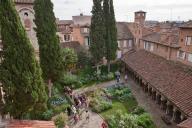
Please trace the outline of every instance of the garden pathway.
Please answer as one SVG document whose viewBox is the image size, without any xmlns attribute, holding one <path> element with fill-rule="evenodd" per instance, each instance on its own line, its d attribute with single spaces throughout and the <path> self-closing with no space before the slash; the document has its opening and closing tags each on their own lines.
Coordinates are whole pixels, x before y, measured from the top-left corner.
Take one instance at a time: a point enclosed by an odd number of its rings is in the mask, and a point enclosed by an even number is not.
<svg viewBox="0 0 192 128">
<path fill-rule="evenodd" d="M 82 116 L 82 119 L 76 124 L 71 127 L 74 128 L 100 128 L 103 121 L 103 119 L 97 114 L 90 111 L 89 112 L 90 118 L 88 122 L 86 119 L 86 117 L 85 112 Z"/>
</svg>

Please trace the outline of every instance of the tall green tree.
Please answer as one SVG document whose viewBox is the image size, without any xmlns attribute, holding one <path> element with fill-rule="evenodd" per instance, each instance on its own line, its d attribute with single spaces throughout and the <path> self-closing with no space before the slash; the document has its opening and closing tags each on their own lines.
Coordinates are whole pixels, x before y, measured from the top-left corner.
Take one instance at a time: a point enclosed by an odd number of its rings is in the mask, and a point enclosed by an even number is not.
<svg viewBox="0 0 192 128">
<path fill-rule="evenodd" d="M 115 17 L 113 4 L 113 0 L 104 0 L 103 5 L 104 14 L 105 20 L 106 31 L 106 35 L 105 39 L 106 41 L 105 45 L 106 49 L 106 56 L 108 63 L 108 72 L 110 72 L 110 63 L 111 61 L 116 59 L 116 54 L 118 45 L 117 42 L 117 33 L 116 22 Z"/>
<path fill-rule="evenodd" d="M 35 0 L 34 4 L 35 16 L 35 20 L 37 36 L 39 45 L 40 57 L 40 62 L 43 73 L 43 77 L 46 83 L 47 82 L 48 83 L 49 95 L 50 98 L 51 96 L 52 83 L 58 80 L 59 80 L 62 75 L 64 69 L 62 59 L 63 61 L 62 51 L 60 47 L 59 40 L 58 36 L 56 34 L 57 30 L 56 23 L 55 19 L 56 20 L 53 10 L 53 5 L 51 1 L 52 0 Z"/>
<path fill-rule="evenodd" d="M 5 93 L 5 105 L 4 110 L 10 113 L 10 115 L 17 119 L 21 119 L 26 113 L 33 113 L 33 117 L 37 119 L 37 113 L 45 111 L 47 106 L 47 97 L 44 83 L 42 78 L 42 74 L 40 66 L 35 57 L 35 53 L 33 48 L 22 24 L 12 1 L 13 0 L 0 0 L 0 24 L 3 46 L 3 59 L 0 66 L 0 83 L 2 83 L 3 89 Z"/>
<path fill-rule="evenodd" d="M 103 1 L 101 0 L 93 0 L 92 17 L 90 31 L 90 39 L 91 41 L 90 50 L 96 64 L 97 66 L 98 64 L 105 55 L 105 24 L 104 15 L 101 2 Z"/>
</svg>

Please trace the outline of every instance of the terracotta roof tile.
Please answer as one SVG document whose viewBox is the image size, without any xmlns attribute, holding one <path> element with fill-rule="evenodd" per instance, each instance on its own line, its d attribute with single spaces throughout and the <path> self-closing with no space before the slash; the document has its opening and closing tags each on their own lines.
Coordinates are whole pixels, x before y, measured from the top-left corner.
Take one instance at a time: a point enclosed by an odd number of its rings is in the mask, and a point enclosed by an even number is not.
<svg viewBox="0 0 192 128">
<path fill-rule="evenodd" d="M 177 125 L 179 128 L 192 128 L 192 118 L 190 118 Z"/>
<path fill-rule="evenodd" d="M 123 58 L 122 60 L 131 68 L 139 74 L 145 80 L 150 83 L 151 87 L 152 86 L 165 96 L 183 112 L 188 115 L 192 117 L 192 82 L 191 84 L 192 78 L 192 71 L 191 67 L 186 66 L 180 63 L 169 61 L 159 56 L 153 54 L 144 50 L 139 50 L 139 51 L 126 54 Z"/>
<path fill-rule="evenodd" d="M 189 21 L 180 26 L 180 28 L 192 28 L 192 21 Z"/>
<path fill-rule="evenodd" d="M 16 3 L 23 3 L 21 4 L 30 3 L 30 4 L 34 3 L 34 0 L 12 0 Z"/>
<path fill-rule="evenodd" d="M 162 33 L 155 32 L 151 33 L 142 37 L 143 40 L 151 42 L 157 43 L 168 46 L 173 47 L 178 47 L 179 49 L 179 44 L 178 46 L 179 40 L 179 36 L 177 35 L 175 35 L 171 33 Z"/>
<path fill-rule="evenodd" d="M 116 23 L 118 38 L 118 40 L 129 39 L 130 39 L 134 38 L 129 28 L 128 27 L 128 23 L 124 22 L 118 22 Z"/>
<path fill-rule="evenodd" d="M 11 121 L 8 123 L 6 128 L 55 128 L 54 122 L 52 121 L 39 121 L 33 120 L 35 121 L 29 120 L 20 120 L 22 121 L 18 120 L 15 120 Z"/>
</svg>

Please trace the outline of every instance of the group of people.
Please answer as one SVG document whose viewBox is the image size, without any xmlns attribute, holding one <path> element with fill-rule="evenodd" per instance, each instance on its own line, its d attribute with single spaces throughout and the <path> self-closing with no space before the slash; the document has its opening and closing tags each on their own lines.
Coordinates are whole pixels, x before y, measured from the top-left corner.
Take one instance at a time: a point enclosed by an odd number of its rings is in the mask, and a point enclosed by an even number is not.
<svg viewBox="0 0 192 128">
<path fill-rule="evenodd" d="M 121 74 L 118 70 L 116 73 L 115 71 L 115 76 L 117 84 L 120 83 Z M 125 83 L 127 83 L 128 79 L 128 77 L 127 72 L 124 76 Z"/>
<path fill-rule="evenodd" d="M 74 124 L 77 124 L 80 119 L 81 121 L 83 113 L 85 112 L 85 117 L 87 121 L 89 121 L 89 117 L 88 102 L 87 98 L 84 94 L 78 95 L 73 95 L 73 90 L 68 87 L 67 86 L 64 90 L 66 95 L 67 95 L 72 99 L 73 103 L 71 106 L 67 107 L 67 113 L 70 118 L 74 120 Z"/>
</svg>

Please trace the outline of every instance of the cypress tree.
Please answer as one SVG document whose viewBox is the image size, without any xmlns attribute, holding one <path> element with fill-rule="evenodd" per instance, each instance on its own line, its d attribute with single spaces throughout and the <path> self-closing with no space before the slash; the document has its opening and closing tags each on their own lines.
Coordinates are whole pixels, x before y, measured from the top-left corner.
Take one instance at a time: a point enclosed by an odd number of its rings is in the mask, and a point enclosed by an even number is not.
<svg viewBox="0 0 192 128">
<path fill-rule="evenodd" d="M 42 73 L 39 64 L 36 60 L 34 50 L 29 40 L 15 8 L 12 0 L 0 0 L 0 24 L 3 46 L 3 59 L 0 66 L 0 82 L 2 83 L 3 89 L 5 93 L 5 104 L 4 111 L 9 112 L 11 116 L 17 119 L 20 119 L 27 113 L 33 112 L 35 119 L 37 112 L 41 112 L 45 111 L 46 107 L 47 98 L 43 81 L 42 77 Z"/>
<path fill-rule="evenodd" d="M 105 28 L 104 15 L 101 3 L 103 1 L 101 0 L 93 0 L 92 17 L 90 31 L 90 39 L 91 41 L 90 50 L 96 64 L 98 64 L 105 55 Z"/>
<path fill-rule="evenodd" d="M 59 40 L 58 36 L 56 34 L 57 30 L 56 23 L 56 19 L 53 10 L 53 5 L 51 1 L 52 0 L 35 0 L 34 4 L 35 16 L 35 23 L 37 27 L 36 29 L 39 46 L 40 56 L 40 62 L 43 73 L 43 77 L 46 83 L 47 82 L 48 83 L 49 95 L 49 97 L 51 97 L 51 93 L 52 83 L 61 78 L 58 77 L 61 77 L 63 72 L 63 64 L 62 59 L 63 61 L 62 51 L 60 47 Z"/>
<path fill-rule="evenodd" d="M 106 56 L 108 63 L 108 72 L 110 72 L 110 62 L 111 60 L 115 60 L 116 58 L 116 53 L 118 45 L 117 42 L 117 33 L 116 22 L 115 17 L 113 4 L 113 0 L 104 0 L 103 6 L 104 10 L 105 23 L 106 29 L 106 39 L 105 37 L 106 43 L 105 42 L 106 46 Z"/>
</svg>

